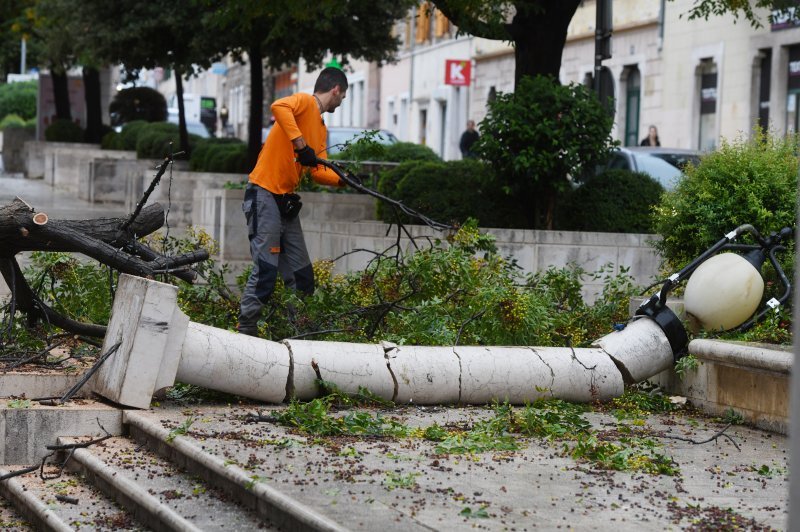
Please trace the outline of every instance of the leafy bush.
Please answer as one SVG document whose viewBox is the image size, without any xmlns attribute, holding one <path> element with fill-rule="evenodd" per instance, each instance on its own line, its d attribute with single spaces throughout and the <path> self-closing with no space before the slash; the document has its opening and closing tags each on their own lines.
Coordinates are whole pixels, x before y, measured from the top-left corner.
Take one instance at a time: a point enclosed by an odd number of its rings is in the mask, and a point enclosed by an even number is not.
<svg viewBox="0 0 800 532">
<path fill-rule="evenodd" d="M 38 81 L 28 81 L 26 82 L 0 84 L 0 118 L 10 114 L 14 114 L 18 115 L 24 119 L 28 120 L 36 117 L 36 106 Z"/>
<path fill-rule="evenodd" d="M 485 227 L 511 227 L 523 224 L 522 220 L 512 219 L 514 212 L 508 205 L 508 197 L 491 186 L 492 169 L 483 162 L 475 160 L 451 161 L 423 161 L 408 161 L 385 173 L 379 182 L 379 191 L 405 204 L 438 221 L 461 223 L 470 218 L 475 218 Z M 379 216 L 386 222 L 396 221 L 396 212 L 380 203 L 378 209 Z M 414 223 L 415 220 L 404 217 L 402 221 Z"/>
<path fill-rule="evenodd" d="M 655 230 L 664 238 L 655 243 L 671 270 L 678 270 L 729 232 L 742 224 L 751 224 L 764 235 L 787 226 L 794 227 L 796 216 L 798 157 L 798 137 L 772 136 L 758 129 L 750 139 L 738 139 L 732 142 L 724 141 L 718 150 L 704 157 L 697 167 L 686 167 L 686 174 L 673 191 L 665 193 L 655 212 Z"/>
<path fill-rule="evenodd" d="M 16 114 L 9 114 L 4 117 L 0 122 L 0 131 L 8 128 L 26 128 L 27 122 L 23 118 Z"/>
<path fill-rule="evenodd" d="M 652 212 L 664 191 L 663 187 L 647 174 L 630 172 L 626 170 L 609 170 L 592 178 L 577 189 L 568 194 L 557 210 L 557 226 L 565 230 L 634 233 L 648 233 L 653 231 Z"/>
<path fill-rule="evenodd" d="M 124 149 L 121 134 L 116 132 L 112 130 L 104 135 L 101 140 L 101 149 L 106 150 L 120 150 Z"/>
<path fill-rule="evenodd" d="M 487 117 L 480 123 L 481 136 L 473 147 L 474 151 L 495 168 L 496 188 L 504 190 L 513 197 L 516 211 L 527 219 L 528 228 L 551 228 L 557 193 L 568 188 L 567 174 L 579 175 L 605 161 L 614 142 L 610 135 L 613 121 L 593 93 L 581 84 L 561 85 L 557 80 L 540 76 L 533 78 L 525 76 L 521 79 L 514 93 L 500 94 L 489 105 Z"/>
<path fill-rule="evenodd" d="M 45 129 L 45 140 L 53 142 L 74 142 L 76 143 L 84 141 L 84 130 L 77 124 L 70 120 L 62 119 L 57 119 Z"/>
<path fill-rule="evenodd" d="M 213 138 L 200 140 L 192 152 L 190 160 L 190 170 L 197 171 L 231 173 L 249 173 L 250 169 L 247 160 L 247 148 L 246 144 L 237 139 L 220 138 L 220 139 Z"/>
<path fill-rule="evenodd" d="M 179 151 L 180 142 L 178 125 L 166 122 L 155 122 L 151 123 L 146 123 L 137 130 L 136 148 L 137 158 L 146 159 L 160 159 L 171 153 Z M 190 146 L 194 145 L 200 138 L 194 135 L 189 135 Z"/>
<path fill-rule="evenodd" d="M 399 142 L 391 145 L 385 146 L 385 161 L 394 162 L 401 162 L 413 160 L 436 161 L 441 160 L 437 154 L 432 149 L 427 146 L 408 142 Z"/>
<path fill-rule="evenodd" d="M 119 91 L 114 97 L 109 107 L 113 125 L 125 124 L 137 120 L 143 120 L 149 122 L 164 122 L 167 118 L 167 105 L 164 96 L 156 90 L 148 87 L 134 87 Z"/>
<path fill-rule="evenodd" d="M 119 140 L 120 149 L 134 151 L 136 150 L 136 145 L 138 141 L 139 134 L 147 127 L 148 122 L 143 120 L 134 120 L 136 121 L 129 122 L 125 124 L 119 134 L 120 135 Z"/>
</svg>

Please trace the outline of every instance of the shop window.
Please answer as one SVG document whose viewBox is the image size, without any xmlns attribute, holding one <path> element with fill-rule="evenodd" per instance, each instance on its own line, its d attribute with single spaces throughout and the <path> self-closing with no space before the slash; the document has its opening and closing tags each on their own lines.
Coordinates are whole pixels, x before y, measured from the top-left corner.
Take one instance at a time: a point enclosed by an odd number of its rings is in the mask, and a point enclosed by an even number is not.
<svg viewBox="0 0 800 532">
<path fill-rule="evenodd" d="M 699 125 L 698 148 L 705 151 L 711 151 L 715 149 L 717 144 L 716 126 L 717 112 L 717 97 L 718 93 L 717 84 L 717 74 L 716 65 L 709 59 L 703 61 L 700 67 L 700 112 Z"/>
<path fill-rule="evenodd" d="M 770 95 L 771 85 L 771 66 L 772 56 L 771 49 L 766 49 L 761 51 L 761 56 L 759 64 L 759 93 L 758 122 L 761 127 L 765 129 L 769 128 Z"/>
<path fill-rule="evenodd" d="M 625 97 L 625 146 L 634 146 L 638 145 L 639 138 L 639 123 L 641 88 L 639 69 L 635 66 L 627 68 L 626 92 Z"/>
<path fill-rule="evenodd" d="M 800 114 L 798 111 L 798 104 L 800 104 L 800 46 L 794 46 L 789 48 L 789 56 L 787 86 L 786 129 L 787 133 L 795 133 L 800 131 Z"/>
</svg>

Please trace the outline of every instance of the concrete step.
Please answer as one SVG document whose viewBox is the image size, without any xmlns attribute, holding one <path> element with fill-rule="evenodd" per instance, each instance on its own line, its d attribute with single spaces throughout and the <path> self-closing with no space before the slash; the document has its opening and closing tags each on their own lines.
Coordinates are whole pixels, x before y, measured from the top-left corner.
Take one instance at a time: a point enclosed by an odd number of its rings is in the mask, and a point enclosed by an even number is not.
<svg viewBox="0 0 800 532">
<path fill-rule="evenodd" d="M 45 406 L 35 401 L 0 399 L 0 465 L 11 464 L 35 464 L 50 452 L 45 446 L 56 444 L 59 436 L 103 436 L 104 430 L 114 435 L 122 434 L 122 410 L 102 402 L 86 399 L 76 399 L 60 406 Z"/>
<path fill-rule="evenodd" d="M 0 530 L 16 532 L 26 532 L 34 530 L 30 522 L 26 519 L 16 510 L 11 502 L 0 496 Z"/>
<path fill-rule="evenodd" d="M 95 487 L 82 475 L 75 472 L 65 471 L 57 478 L 49 480 L 42 480 L 39 475 L 39 470 L 0 482 L 0 495 L 16 507 L 17 515 L 23 516 L 19 521 L 19 527 L 11 526 L 12 530 L 65 531 L 84 531 L 105 530 L 136 531 L 149 530 L 136 522 L 131 513 L 125 510 Z M 0 474 L 20 469 L 25 466 L 3 466 L 0 470 Z M 4 526 L 0 526 L 4 530 L 8 529 Z"/>
<path fill-rule="evenodd" d="M 212 485 L 219 488 L 245 506 L 256 510 L 261 517 L 283 530 L 333 531 L 343 531 L 348 529 L 313 509 L 262 478 L 239 466 L 236 461 L 223 459 L 224 452 L 212 451 L 201 445 L 193 438 L 182 436 L 177 429 L 169 430 L 142 413 L 133 410 L 124 412 L 123 421 L 130 432 L 131 437 L 202 478 Z"/>
<path fill-rule="evenodd" d="M 219 530 L 275 530 L 268 523 L 264 523 L 255 512 L 244 508 L 236 503 L 220 489 L 209 486 L 198 477 L 190 474 L 126 437 L 115 437 L 90 447 L 75 450 L 70 466 L 79 470 L 97 486 L 121 504 L 140 522 L 156 530 L 206 531 Z M 60 437 L 59 442 L 63 444 L 73 443 L 78 440 Z"/>
</svg>

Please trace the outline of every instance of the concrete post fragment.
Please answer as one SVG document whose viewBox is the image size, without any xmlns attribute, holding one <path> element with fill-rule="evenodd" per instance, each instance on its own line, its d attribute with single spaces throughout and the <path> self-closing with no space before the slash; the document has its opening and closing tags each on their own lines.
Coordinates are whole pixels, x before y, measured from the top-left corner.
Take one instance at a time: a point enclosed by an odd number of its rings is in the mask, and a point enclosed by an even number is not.
<svg viewBox="0 0 800 532">
<path fill-rule="evenodd" d="M 641 382 L 671 367 L 674 362 L 673 352 L 667 337 L 656 322 L 648 318 L 641 318 L 631 322 L 622 330 L 611 333 L 597 340 L 592 344 L 599 347 L 612 358 L 622 374 L 626 384 L 631 384 Z"/>
<path fill-rule="evenodd" d="M 319 388 L 316 383 L 317 378 L 331 382 L 345 393 L 356 393 L 361 386 L 382 398 L 390 401 L 395 394 L 392 376 L 387 366 L 383 348 L 379 345 L 339 342 L 296 340 L 284 340 L 291 354 L 293 372 L 292 381 L 289 385 L 292 397 L 303 400 L 313 399 L 319 395 Z"/>
<path fill-rule="evenodd" d="M 138 408 L 148 408 L 153 392 L 159 387 L 174 383 L 180 352 L 174 348 L 182 344 L 189 320 L 177 307 L 177 288 L 171 285 L 128 275 L 120 275 L 111 317 L 102 349 L 104 353 L 120 341 L 121 346 L 99 369 L 93 378 L 92 388 L 97 393 L 117 403 Z"/>
<path fill-rule="evenodd" d="M 452 404 L 460 401 L 461 368 L 459 359 L 451 347 L 433 347 L 399 346 L 384 342 L 383 347 L 386 360 L 396 384 L 396 392 L 393 400 L 398 403 L 435 404 Z"/>
<path fill-rule="evenodd" d="M 577 402 L 586 402 L 609 399 L 621 395 L 624 390 L 622 377 L 610 358 L 599 349 L 577 349 L 553 347 L 459 347 L 453 348 L 461 363 L 461 385 L 460 402 L 468 404 L 484 404 L 494 401 L 507 401 L 513 404 L 521 404 L 545 397 L 554 397 Z"/>
<path fill-rule="evenodd" d="M 285 397 L 290 365 L 289 353 L 285 345 L 232 332 L 196 323 L 190 321 L 180 353 L 180 360 L 177 370 L 177 380 L 206 388 L 247 397 L 263 401 L 277 403 L 281 402 Z"/>
</svg>

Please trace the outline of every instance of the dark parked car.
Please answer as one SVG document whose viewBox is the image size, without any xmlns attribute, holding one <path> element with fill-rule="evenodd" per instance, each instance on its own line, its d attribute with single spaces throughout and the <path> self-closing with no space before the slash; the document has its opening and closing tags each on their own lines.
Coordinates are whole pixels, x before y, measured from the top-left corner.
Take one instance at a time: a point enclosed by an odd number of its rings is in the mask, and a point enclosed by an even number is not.
<svg viewBox="0 0 800 532">
<path fill-rule="evenodd" d="M 690 163 L 694 165 L 699 164 L 701 152 L 694 150 L 653 147 L 627 147 L 616 150 L 605 167 L 601 167 L 601 171 L 608 169 L 623 169 L 648 174 L 660 183 L 667 190 L 672 190 L 683 172 L 685 165 Z"/>
</svg>

